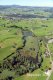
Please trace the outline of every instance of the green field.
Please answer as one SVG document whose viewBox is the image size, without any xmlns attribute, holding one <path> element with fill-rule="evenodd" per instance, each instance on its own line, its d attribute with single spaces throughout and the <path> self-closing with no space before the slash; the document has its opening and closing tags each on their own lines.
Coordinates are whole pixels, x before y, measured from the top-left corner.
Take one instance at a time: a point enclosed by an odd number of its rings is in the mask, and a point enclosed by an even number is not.
<svg viewBox="0 0 53 80">
<path fill-rule="evenodd" d="M 51 18 L 52 13 L 49 11 L 48 12 L 44 11 L 45 9 L 45 8 L 19 8 L 21 9 L 13 8 L 8 8 L 4 10 L 4 13 L 0 10 L 2 14 L 0 14 L 1 18 L 0 16 L 0 80 L 46 80 L 48 76 L 44 72 L 50 69 L 51 69 L 51 65 L 50 56 L 51 55 L 52 61 L 53 59 L 53 42 L 51 43 L 49 43 L 47 42 L 51 39 L 53 39 L 53 18 Z M 49 80 L 53 80 L 53 73 L 52 73 L 49 79 Z M 49 53 L 48 51 L 47 44 L 48 44 L 49 50 L 50 50 L 50 55 L 47 53 Z M 47 8 L 46 10 L 50 10 L 50 8 Z M 36 17 L 35 18 L 32 16 L 36 15 Z M 8 79 L 11 77 L 13 79 Z M 19 15 L 19 17 L 16 16 Z M 13 13 L 15 12 L 16 14 Z M 6 10 L 6 14 L 5 12 Z M 26 12 L 27 10 L 27 14 Z"/>
</svg>

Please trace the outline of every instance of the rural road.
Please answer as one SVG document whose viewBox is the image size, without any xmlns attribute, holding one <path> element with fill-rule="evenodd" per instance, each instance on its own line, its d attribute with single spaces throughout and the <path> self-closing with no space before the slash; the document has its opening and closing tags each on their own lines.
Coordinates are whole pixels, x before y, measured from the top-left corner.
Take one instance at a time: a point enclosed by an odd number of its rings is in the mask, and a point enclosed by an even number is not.
<svg viewBox="0 0 53 80">
<path fill-rule="evenodd" d="M 51 68 L 51 70 L 49 75 L 46 79 L 46 80 L 50 80 L 49 79 L 53 71 L 53 62 L 50 51 L 48 46 L 48 42 L 47 44 L 47 47 L 48 53 L 50 56 Z"/>
</svg>

